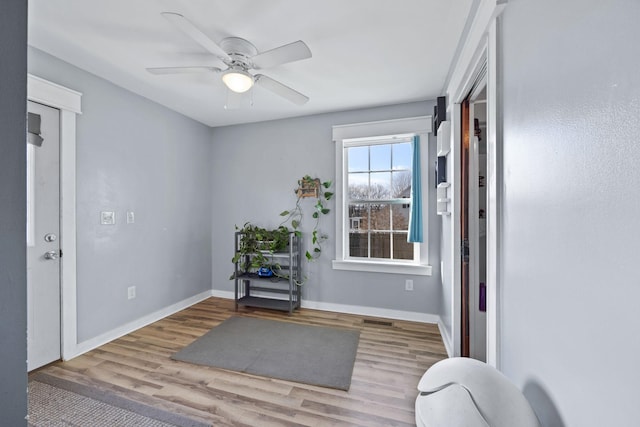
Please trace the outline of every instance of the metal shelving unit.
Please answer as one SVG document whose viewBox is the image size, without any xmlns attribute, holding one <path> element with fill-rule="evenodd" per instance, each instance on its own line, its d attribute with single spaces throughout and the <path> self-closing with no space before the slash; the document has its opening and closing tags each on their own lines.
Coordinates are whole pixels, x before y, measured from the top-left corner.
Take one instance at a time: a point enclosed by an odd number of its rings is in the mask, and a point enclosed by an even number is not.
<svg viewBox="0 0 640 427">
<path fill-rule="evenodd" d="M 300 254 L 301 238 L 290 232 L 287 251 L 274 253 L 268 252 L 262 253 L 280 267 L 275 269 L 275 275 L 271 277 L 261 277 L 255 272 L 245 272 L 240 269 L 243 261 L 247 266 L 252 255 L 245 255 L 243 260 L 239 260 L 235 265 L 235 310 L 237 311 L 239 306 L 250 306 L 285 311 L 290 314 L 296 309 L 300 308 L 301 300 L 301 291 L 299 283 L 301 276 Z M 235 232 L 235 253 L 239 252 L 243 231 Z"/>
</svg>

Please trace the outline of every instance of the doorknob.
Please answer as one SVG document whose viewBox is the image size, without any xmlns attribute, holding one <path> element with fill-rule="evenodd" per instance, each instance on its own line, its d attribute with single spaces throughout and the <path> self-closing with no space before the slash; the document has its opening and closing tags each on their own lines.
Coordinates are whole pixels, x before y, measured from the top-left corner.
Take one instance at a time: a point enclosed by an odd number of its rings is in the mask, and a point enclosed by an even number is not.
<svg viewBox="0 0 640 427">
<path fill-rule="evenodd" d="M 45 252 L 44 257 L 45 259 L 50 260 L 54 260 L 58 259 L 58 252 L 56 251 L 47 251 L 49 252 Z"/>
</svg>

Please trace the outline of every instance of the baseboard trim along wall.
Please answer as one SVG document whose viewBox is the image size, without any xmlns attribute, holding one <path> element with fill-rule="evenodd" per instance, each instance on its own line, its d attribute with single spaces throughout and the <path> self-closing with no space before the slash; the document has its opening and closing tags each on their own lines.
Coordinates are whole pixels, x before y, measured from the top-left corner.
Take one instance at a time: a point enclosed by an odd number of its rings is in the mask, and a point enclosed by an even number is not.
<svg viewBox="0 0 640 427">
<path fill-rule="evenodd" d="M 126 324 L 93 338 L 77 344 L 70 354 L 66 355 L 64 360 L 68 360 L 87 352 L 116 339 L 168 316 L 191 306 L 210 297 L 212 293 L 210 290 L 201 293 L 159 310 L 134 321 Z"/>
<path fill-rule="evenodd" d="M 349 305 L 329 303 L 305 300 L 303 298 L 301 306 L 304 308 L 314 309 L 326 311 L 361 315 L 366 316 L 385 318 L 433 324 L 441 324 L 440 317 L 432 314 L 394 310 L 373 307 Z M 212 296 L 221 298 L 230 299 L 234 299 L 234 292 L 226 291 L 212 290 Z"/>
<path fill-rule="evenodd" d="M 199 294 L 152 313 L 134 321 L 126 324 L 93 338 L 77 344 L 67 356 L 63 360 L 69 360 L 150 324 L 191 306 L 212 296 L 227 299 L 234 299 L 234 292 L 228 291 L 211 290 Z M 448 354 L 451 358 L 451 340 L 438 315 L 423 313 L 384 309 L 380 308 L 309 301 L 302 300 L 302 307 L 312 309 L 334 312 L 409 321 L 432 324 L 437 324 L 444 342 Z"/>
<path fill-rule="evenodd" d="M 441 319 L 438 322 L 438 326 L 448 357 L 453 357 L 454 353 L 453 352 L 453 343 L 448 329 L 446 328 Z"/>
</svg>

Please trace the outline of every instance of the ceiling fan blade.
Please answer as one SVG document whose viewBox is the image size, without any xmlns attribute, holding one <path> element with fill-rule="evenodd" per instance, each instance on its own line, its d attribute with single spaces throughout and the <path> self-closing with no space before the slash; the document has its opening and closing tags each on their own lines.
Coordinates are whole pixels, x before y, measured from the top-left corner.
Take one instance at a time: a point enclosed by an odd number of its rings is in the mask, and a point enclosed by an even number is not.
<svg viewBox="0 0 640 427">
<path fill-rule="evenodd" d="M 161 15 L 184 33 L 211 53 L 223 59 L 228 60 L 230 59 L 229 55 L 219 46 L 187 19 L 183 15 L 172 12 L 162 12 Z"/>
<path fill-rule="evenodd" d="M 255 84 L 259 85 L 268 90 L 298 105 L 302 105 L 308 102 L 309 98 L 299 92 L 267 76 L 260 74 L 255 74 Z"/>
<path fill-rule="evenodd" d="M 251 58 L 255 69 L 262 69 L 271 67 L 286 63 L 300 60 L 310 58 L 312 55 L 310 50 L 304 42 L 299 40 L 295 42 L 272 49 L 259 54 Z"/>
<path fill-rule="evenodd" d="M 218 73 L 222 70 L 216 67 L 200 66 L 191 66 L 187 67 L 151 67 L 146 69 L 149 73 L 158 75 L 171 74 L 199 73 L 208 72 Z"/>
</svg>

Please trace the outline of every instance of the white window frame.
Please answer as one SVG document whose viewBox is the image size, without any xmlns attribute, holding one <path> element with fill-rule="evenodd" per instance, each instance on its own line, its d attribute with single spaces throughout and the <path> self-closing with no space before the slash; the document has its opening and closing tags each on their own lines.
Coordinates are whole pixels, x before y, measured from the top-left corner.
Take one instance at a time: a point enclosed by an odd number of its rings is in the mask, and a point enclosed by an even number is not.
<svg viewBox="0 0 640 427">
<path fill-rule="evenodd" d="M 343 157 L 349 148 L 358 147 L 371 147 L 377 145 L 388 145 L 402 143 L 411 143 L 415 134 L 403 134 L 399 135 L 393 135 L 374 138 L 356 138 L 343 140 Z M 413 243 L 413 254 L 414 256 L 412 260 L 389 259 L 353 257 L 345 253 L 345 258 L 350 261 L 361 261 L 363 260 L 381 262 L 388 262 L 396 264 L 404 264 L 408 263 L 415 264 L 419 264 L 420 256 L 420 245 Z M 399 206 L 412 203 L 411 199 L 402 199 L 402 203 L 397 199 L 387 199 L 374 202 L 375 203 L 384 203 L 393 206 Z M 343 194 L 345 195 L 344 206 L 345 212 L 347 212 L 350 200 L 346 196 L 348 193 L 347 188 L 349 183 L 345 181 Z M 348 159 L 343 158 L 344 169 L 343 172 L 343 177 L 349 177 L 348 164 Z M 351 225 L 351 218 L 344 217 L 344 221 Z M 345 244 L 348 244 L 349 237 L 345 234 Z M 372 200 L 368 200 L 361 203 L 370 204 Z M 391 239 L 391 247 L 393 247 L 393 239 Z M 353 228 L 349 227 L 349 233 Z M 393 214 L 389 216 L 393 219 Z"/>
<path fill-rule="evenodd" d="M 428 143 L 428 135 L 432 129 L 432 119 L 430 115 L 410 118 L 380 121 L 333 126 L 333 140 L 335 144 L 336 156 L 335 198 L 336 202 L 336 259 L 332 261 L 332 269 L 341 270 L 422 275 L 430 276 L 433 268 L 428 263 L 428 239 L 429 231 L 427 226 L 430 208 L 427 203 L 429 190 Z M 348 257 L 348 234 L 344 234 L 348 213 L 347 201 L 344 196 L 346 192 L 346 165 L 344 157 L 345 144 L 358 139 L 364 139 L 373 140 L 382 138 L 387 140 L 395 135 L 404 135 L 411 134 L 420 136 L 421 160 L 421 175 L 424 206 L 423 205 L 424 242 L 415 246 L 415 250 L 418 252 L 417 261 L 411 260 L 402 261 L 398 260 L 374 260 L 354 259 Z"/>
<path fill-rule="evenodd" d="M 27 142 L 26 147 L 26 158 L 27 174 L 26 178 L 27 200 L 27 219 L 26 224 L 27 246 L 30 247 L 35 247 L 35 166 L 35 146 Z"/>
</svg>

